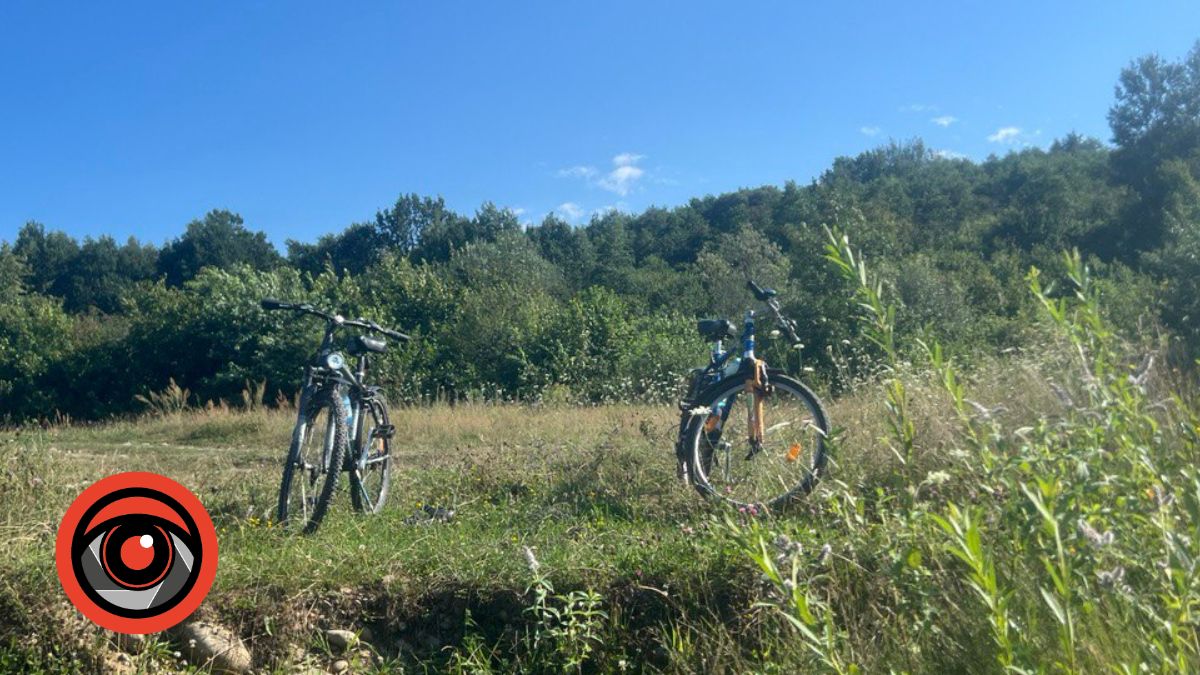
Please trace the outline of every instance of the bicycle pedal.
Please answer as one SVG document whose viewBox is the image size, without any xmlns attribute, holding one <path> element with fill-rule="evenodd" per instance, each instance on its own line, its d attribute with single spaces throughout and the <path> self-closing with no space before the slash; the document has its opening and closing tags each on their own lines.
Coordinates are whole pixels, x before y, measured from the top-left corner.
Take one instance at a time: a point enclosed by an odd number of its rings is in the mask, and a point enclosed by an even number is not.
<svg viewBox="0 0 1200 675">
<path fill-rule="evenodd" d="M 391 424 L 376 427 L 374 434 L 377 438 L 390 439 L 395 436 L 395 426 Z"/>
</svg>

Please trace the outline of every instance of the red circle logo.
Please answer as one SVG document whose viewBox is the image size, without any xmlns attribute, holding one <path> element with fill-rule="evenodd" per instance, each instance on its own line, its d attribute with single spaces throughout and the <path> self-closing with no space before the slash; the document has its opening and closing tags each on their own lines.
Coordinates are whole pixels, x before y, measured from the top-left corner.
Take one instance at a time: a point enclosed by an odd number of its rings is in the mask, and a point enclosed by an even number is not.
<svg viewBox="0 0 1200 675">
<path fill-rule="evenodd" d="M 217 566 L 217 539 L 211 519 L 199 500 L 182 485 L 161 475 L 145 472 L 128 472 L 104 478 L 91 485 L 70 505 L 59 527 L 56 544 L 56 564 L 60 583 L 72 603 L 88 618 L 102 627 L 121 633 L 144 634 L 162 631 L 177 625 L 195 611 L 212 586 Z"/>
</svg>

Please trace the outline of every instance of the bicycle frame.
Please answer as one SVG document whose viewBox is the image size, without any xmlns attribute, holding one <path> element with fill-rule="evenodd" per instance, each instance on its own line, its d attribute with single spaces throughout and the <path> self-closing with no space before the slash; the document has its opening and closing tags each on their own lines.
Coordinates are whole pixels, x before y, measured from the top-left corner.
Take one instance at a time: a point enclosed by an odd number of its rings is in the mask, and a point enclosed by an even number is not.
<svg viewBox="0 0 1200 675">
<path fill-rule="evenodd" d="M 692 416 L 700 412 L 695 409 L 695 399 L 704 389 L 721 380 L 737 377 L 745 378 L 746 388 L 753 397 L 748 409 L 748 439 L 751 457 L 761 450 L 766 426 L 763 412 L 765 399 L 772 391 L 766 362 L 755 355 L 756 337 L 756 312 L 751 309 L 746 312 L 740 339 L 742 348 L 740 356 L 736 358 L 737 369 L 729 368 L 736 352 L 724 348 L 723 339 L 718 339 L 713 342 L 708 365 L 693 372 L 687 396 L 680 404 L 681 414 L 679 433 L 681 439 Z M 750 282 L 749 287 L 759 300 L 765 302 L 794 345 L 800 342 L 795 330 L 794 322 L 784 316 L 773 291 L 767 291 Z M 706 410 L 705 432 L 719 437 L 738 398 L 736 393 L 718 410 Z M 681 459 L 685 456 L 681 440 L 676 450 Z"/>
<path fill-rule="evenodd" d="M 334 348 L 334 335 L 341 324 L 334 318 L 327 319 L 322 341 L 310 363 L 306 366 L 300 401 L 300 415 L 306 419 L 308 401 L 324 390 L 333 387 L 345 403 L 347 415 L 347 429 L 351 443 L 357 443 L 364 409 L 379 392 L 379 388 L 365 384 L 370 361 L 367 353 L 357 354 L 357 361 L 354 369 L 344 362 L 339 369 L 331 369 L 328 364 L 328 357 L 337 352 Z M 327 469 L 332 470 L 328 465 L 329 450 L 327 441 L 324 460 Z"/>
</svg>

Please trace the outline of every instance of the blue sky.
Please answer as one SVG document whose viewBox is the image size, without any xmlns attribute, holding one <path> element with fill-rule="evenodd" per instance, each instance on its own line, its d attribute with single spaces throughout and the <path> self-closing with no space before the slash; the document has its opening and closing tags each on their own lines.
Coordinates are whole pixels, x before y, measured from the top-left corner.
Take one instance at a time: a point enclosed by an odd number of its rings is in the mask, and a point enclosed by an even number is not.
<svg viewBox="0 0 1200 675">
<path fill-rule="evenodd" d="M 1200 2 L 1166 0 L 1150 2 L 858 3 L 561 2 L 487 3 L 445 2 L 3 3 L 0 14 L 0 239 L 10 240 L 27 219 L 79 236 L 108 234 L 162 243 L 209 209 L 229 207 L 280 245 L 288 238 L 308 240 L 370 217 L 404 191 L 444 196 L 451 207 L 468 214 L 488 199 L 534 222 L 554 210 L 576 223 L 607 207 L 633 211 L 748 186 L 812 180 L 839 155 L 854 154 L 891 140 L 920 137 L 937 150 L 979 159 L 1026 145 L 1043 146 L 1072 130 L 1108 140 L 1106 114 L 1119 70 L 1136 56 L 1153 51 L 1176 60 L 1200 37 Z"/>
</svg>

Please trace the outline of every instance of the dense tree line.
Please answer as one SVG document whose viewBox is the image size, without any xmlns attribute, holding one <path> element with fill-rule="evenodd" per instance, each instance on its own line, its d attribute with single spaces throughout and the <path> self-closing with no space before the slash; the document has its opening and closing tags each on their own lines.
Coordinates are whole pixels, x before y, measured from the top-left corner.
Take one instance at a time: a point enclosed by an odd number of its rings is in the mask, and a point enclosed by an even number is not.
<svg viewBox="0 0 1200 675">
<path fill-rule="evenodd" d="M 582 400 L 667 394 L 680 373 L 704 357 L 689 320 L 701 314 L 735 315 L 751 304 L 742 287 L 748 276 L 779 287 L 807 342 L 799 356 L 775 352 L 835 388 L 846 372 L 832 366 L 855 349 L 855 329 L 844 283 L 823 259 L 824 224 L 841 229 L 878 262 L 904 304 L 900 329 L 910 334 L 931 333 L 963 352 L 1021 345 L 1032 314 L 1023 278 L 1031 264 L 1055 274 L 1061 249 L 1077 247 L 1103 272 L 1113 316 L 1130 327 L 1148 319 L 1167 326 L 1183 353 L 1197 354 L 1200 327 L 1200 43 L 1180 63 L 1144 56 L 1121 73 L 1109 117 L 1113 146 L 1072 134 L 1044 149 L 1030 148 L 978 162 L 939 157 L 917 139 L 838 159 L 811 185 L 790 183 L 698 198 L 676 208 L 651 208 L 639 214 L 608 212 L 577 228 L 552 215 L 524 229 L 513 213 L 487 202 L 472 216 L 455 213 L 442 200 L 408 193 L 369 219 L 312 242 L 288 241 L 286 257 L 232 211 L 211 211 L 163 247 L 103 237 L 81 241 L 31 222 L 0 248 L 0 418 L 29 419 L 61 413 L 92 418 L 137 409 L 135 397 L 177 381 L 199 400 L 236 399 L 247 382 L 267 380 L 270 391 L 292 394 L 302 356 L 317 337 L 317 327 L 259 311 L 256 302 L 265 295 L 304 299 L 394 324 L 419 338 L 382 364 L 398 396 L 559 396 Z"/>
</svg>

